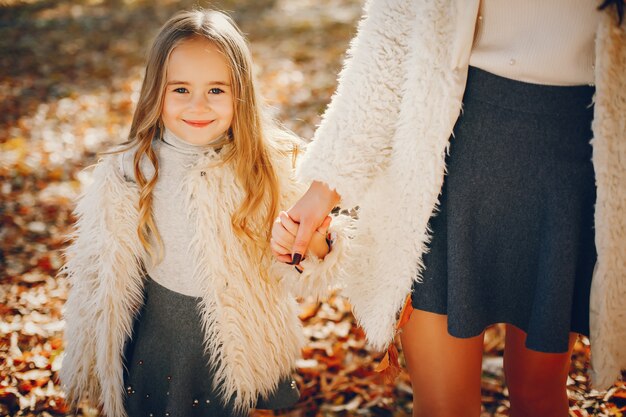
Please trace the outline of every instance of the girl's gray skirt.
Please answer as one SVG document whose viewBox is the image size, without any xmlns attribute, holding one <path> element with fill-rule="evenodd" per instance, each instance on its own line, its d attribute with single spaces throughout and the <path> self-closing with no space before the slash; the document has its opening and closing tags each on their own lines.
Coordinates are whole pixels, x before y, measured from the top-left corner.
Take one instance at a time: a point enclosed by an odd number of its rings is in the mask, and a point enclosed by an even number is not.
<svg viewBox="0 0 626 417">
<path fill-rule="evenodd" d="M 488 326 L 495 323 L 510 323 L 527 333 L 526 347 L 541 352 L 567 352 L 569 332 L 589 334 L 589 293 L 596 256 L 593 225 L 596 194 L 591 146 L 594 86 L 551 86 L 532 84 L 504 78 L 471 66 L 463 102 L 463 111 L 455 126 L 447 159 L 447 173 L 440 197 L 440 208 L 430 219 L 432 234 L 429 253 L 424 256 L 423 282 L 413 285 L 412 303 L 415 308 L 448 316 L 448 330 L 451 335 L 462 338 L 477 336 Z"/>
<path fill-rule="evenodd" d="M 217 395 L 213 383 L 214 364 L 209 364 L 203 352 L 203 334 L 198 307 L 199 298 L 185 295 L 169 290 L 147 277 L 145 286 L 143 307 L 135 321 L 133 335 L 125 350 L 125 367 L 126 409 L 129 417 L 190 417 L 197 416 L 244 417 L 245 414 L 235 412 L 231 401 L 225 405 Z M 257 408 L 280 409 L 294 405 L 299 400 L 299 391 L 291 378 L 280 383 L 275 393 L 268 399 L 259 399 Z"/>
</svg>

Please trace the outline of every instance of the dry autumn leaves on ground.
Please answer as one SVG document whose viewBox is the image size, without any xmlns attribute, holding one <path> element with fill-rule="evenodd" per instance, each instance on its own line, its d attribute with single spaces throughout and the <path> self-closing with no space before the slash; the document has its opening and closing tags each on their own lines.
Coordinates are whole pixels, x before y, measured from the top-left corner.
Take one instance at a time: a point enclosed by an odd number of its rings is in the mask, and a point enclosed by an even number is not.
<svg viewBox="0 0 626 417">
<path fill-rule="evenodd" d="M 166 0 L 0 0 L 0 416 L 19 416 L 97 416 L 97 411 L 84 406 L 69 411 L 56 379 L 63 355 L 63 305 L 67 292 L 67 282 L 54 278 L 61 264 L 61 253 L 72 219 L 72 202 L 90 175 L 83 169 L 96 161 L 96 153 L 125 138 L 140 85 L 143 60 L 148 43 L 161 23 L 178 9 L 193 7 L 197 2 Z M 228 10 L 250 38 L 263 93 L 275 111 L 275 116 L 304 138 L 310 138 L 335 87 L 337 73 L 361 11 L 360 0 L 232 0 L 200 4 Z M 404 373 L 392 384 L 385 384 L 374 370 L 381 355 L 366 349 L 363 332 L 356 327 L 347 302 L 337 295 L 322 303 L 301 302 L 301 316 L 308 341 L 298 365 L 298 381 L 303 399 L 294 409 L 280 413 L 287 416 L 410 416 L 411 398 L 408 376 Z M 623 384 L 604 392 L 591 391 L 588 385 L 588 344 L 582 339 L 577 345 L 568 383 L 571 416 L 621 416 L 626 410 L 626 390 Z M 487 331 L 482 381 L 484 416 L 507 416 L 507 393 L 502 372 L 503 335 L 500 327 Z"/>
</svg>

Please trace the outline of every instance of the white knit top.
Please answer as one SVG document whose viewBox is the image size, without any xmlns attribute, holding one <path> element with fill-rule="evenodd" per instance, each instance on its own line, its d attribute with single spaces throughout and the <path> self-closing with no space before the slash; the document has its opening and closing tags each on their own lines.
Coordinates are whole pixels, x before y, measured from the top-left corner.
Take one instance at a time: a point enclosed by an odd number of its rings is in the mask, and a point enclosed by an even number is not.
<svg viewBox="0 0 626 417">
<path fill-rule="evenodd" d="M 210 145 L 203 146 L 191 144 L 176 136 L 170 130 L 165 130 L 162 139 L 158 139 L 153 142 L 153 147 L 159 162 L 159 176 L 152 193 L 153 197 L 152 211 L 157 229 L 162 239 L 164 248 L 163 259 L 155 265 L 146 265 L 146 271 L 151 278 L 162 286 L 179 293 L 191 296 L 199 296 L 200 291 L 195 285 L 192 279 L 194 260 L 190 257 L 189 249 L 194 231 L 192 224 L 187 218 L 184 199 L 183 180 L 187 170 L 197 162 L 202 155 L 211 149 Z M 123 174 L 127 180 L 136 182 L 133 165 L 135 148 L 123 155 L 122 164 Z M 151 164 L 144 158 L 142 162 L 142 172 L 147 179 L 151 178 L 154 172 Z"/>
<path fill-rule="evenodd" d="M 599 2 L 595 0 L 481 0 L 480 8 L 470 60 L 470 65 L 504 77 L 532 83 L 555 85 L 577 85 L 594 83 L 594 35 L 599 23 L 601 13 L 597 9 Z"/>
</svg>

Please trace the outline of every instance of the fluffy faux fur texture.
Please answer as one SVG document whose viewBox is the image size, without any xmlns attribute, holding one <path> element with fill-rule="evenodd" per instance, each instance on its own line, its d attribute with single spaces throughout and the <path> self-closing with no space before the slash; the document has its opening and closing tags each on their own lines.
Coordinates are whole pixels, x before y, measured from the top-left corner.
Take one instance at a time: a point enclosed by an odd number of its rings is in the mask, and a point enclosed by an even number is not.
<svg viewBox="0 0 626 417">
<path fill-rule="evenodd" d="M 65 307 L 66 328 L 65 333 L 66 347 L 60 377 L 71 404 L 75 405 L 84 398 L 101 405 L 106 416 L 124 416 L 123 397 L 123 366 L 122 359 L 124 342 L 131 336 L 133 319 L 141 306 L 143 282 L 142 263 L 145 253 L 136 235 L 138 220 L 137 200 L 138 192 L 135 186 L 124 181 L 113 158 L 107 158 L 98 165 L 94 172 L 94 182 L 80 199 L 75 212 L 78 219 L 72 243 L 66 251 L 67 262 L 61 272 L 68 278 L 71 288 Z"/>
<path fill-rule="evenodd" d="M 626 30 L 624 26 L 616 27 L 614 13 L 606 13 L 596 39 L 596 90 L 593 129 L 593 156 L 597 188 L 597 199 L 595 208 L 596 244 L 598 258 L 592 284 L 590 312 L 592 377 L 595 384 L 601 388 L 610 386 L 626 367 L 626 312 L 624 305 L 626 297 Z"/>
<path fill-rule="evenodd" d="M 273 391 L 279 381 L 293 370 L 303 341 L 295 303 L 285 283 L 297 280 L 300 274 L 292 267 L 272 270 L 268 280 L 260 279 L 259 268 L 270 269 L 273 263 L 270 253 L 263 261 L 240 256 L 244 252 L 242 243 L 232 232 L 231 215 L 242 196 L 231 166 L 218 164 L 220 155 L 211 152 L 191 168 L 183 182 L 186 198 L 187 215 L 197 231 L 192 241 L 190 251 L 195 262 L 193 277 L 201 289 L 201 318 L 204 330 L 205 351 L 208 358 L 217 368 L 213 384 L 226 402 L 235 397 L 235 408 L 246 411 L 253 407 L 259 395 L 266 397 Z M 119 169 L 120 154 L 103 159 L 94 171 L 94 182 L 80 200 L 76 210 L 78 221 L 72 243 L 67 250 L 67 262 L 63 270 L 72 285 L 66 308 L 66 351 L 60 378 L 73 405 L 84 399 L 100 403 L 108 417 L 125 417 L 123 377 L 123 347 L 132 333 L 133 321 L 143 299 L 143 260 L 147 258 L 137 237 L 138 211 L 138 190 L 134 183 L 125 181 Z M 341 263 L 342 245 L 348 242 L 336 242 L 334 249 L 323 262 L 309 260 L 306 268 L 308 279 L 321 278 L 320 285 L 326 287 L 332 283 L 331 277 Z M 293 171 L 289 162 L 277 161 L 276 168 L 283 192 L 283 209 L 298 197 L 302 187 L 293 183 Z"/>
<path fill-rule="evenodd" d="M 429 240 L 427 223 L 437 205 L 445 171 L 445 156 L 454 124 L 460 115 L 479 0 L 381 0 L 369 2 L 339 79 L 339 86 L 297 172 L 303 182 L 322 181 L 339 192 L 344 207 L 359 206 L 360 212 L 348 260 L 345 293 L 349 298 L 373 348 L 384 349 L 393 340 L 395 319 L 415 279 L 419 281 L 423 255 Z M 599 258 L 592 298 L 592 351 L 597 386 L 607 387 L 626 366 L 622 345 L 626 342 L 624 312 L 618 300 L 626 299 L 626 173 L 626 116 L 625 105 L 626 61 L 623 29 L 616 28 L 614 16 L 607 12 L 597 38 L 596 76 L 597 80 L 594 162 L 598 185 L 598 204 L 596 223 Z"/>
<path fill-rule="evenodd" d="M 227 399 L 235 396 L 235 407 L 240 410 L 252 408 L 259 394 L 266 396 L 275 388 L 278 381 L 291 371 L 300 350 L 299 325 L 295 303 L 276 280 L 265 281 L 259 277 L 259 268 L 269 268 L 268 259 L 261 266 L 257 259 L 249 259 L 240 255 L 246 253 L 242 241 L 235 236 L 231 229 L 231 215 L 243 197 L 243 193 L 237 183 L 234 171 L 228 166 L 217 167 L 208 157 L 191 170 L 185 180 L 189 221 L 194 222 L 197 232 L 191 244 L 191 253 L 196 262 L 193 278 L 202 290 L 202 323 L 205 330 L 205 351 L 211 363 L 218 364 L 213 383 L 222 398 Z M 207 171 L 209 175 L 201 176 L 201 171 Z"/>
<path fill-rule="evenodd" d="M 468 33 L 455 31 L 461 14 L 476 14 L 478 9 L 459 3 L 460 11 L 435 1 L 389 1 L 371 2 L 348 54 L 349 58 L 339 78 L 339 86 L 299 170 L 300 177 L 308 182 L 316 179 L 327 183 L 341 194 L 343 206 L 360 205 L 360 211 L 357 229 L 348 261 L 345 293 L 353 303 L 355 315 L 365 330 L 369 341 L 377 349 L 384 349 L 393 338 L 396 315 L 410 290 L 428 240 L 426 227 L 443 181 L 444 159 L 449 137 L 459 112 L 467 67 L 453 71 L 457 58 L 451 51 L 469 57 L 469 50 L 462 49 L 460 40 Z"/>
</svg>

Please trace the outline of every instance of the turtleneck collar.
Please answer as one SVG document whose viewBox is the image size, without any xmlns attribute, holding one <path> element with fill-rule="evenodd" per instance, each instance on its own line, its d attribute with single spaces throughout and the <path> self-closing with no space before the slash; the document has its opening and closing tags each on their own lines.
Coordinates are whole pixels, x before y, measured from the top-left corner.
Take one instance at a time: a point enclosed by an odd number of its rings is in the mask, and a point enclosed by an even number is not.
<svg viewBox="0 0 626 417">
<path fill-rule="evenodd" d="M 202 155 L 212 150 L 216 150 L 215 144 L 223 146 L 226 133 L 217 138 L 209 144 L 203 145 L 198 145 L 190 143 L 180 138 L 168 129 L 164 129 L 162 137 L 162 141 L 178 152 L 190 155 Z"/>
</svg>

